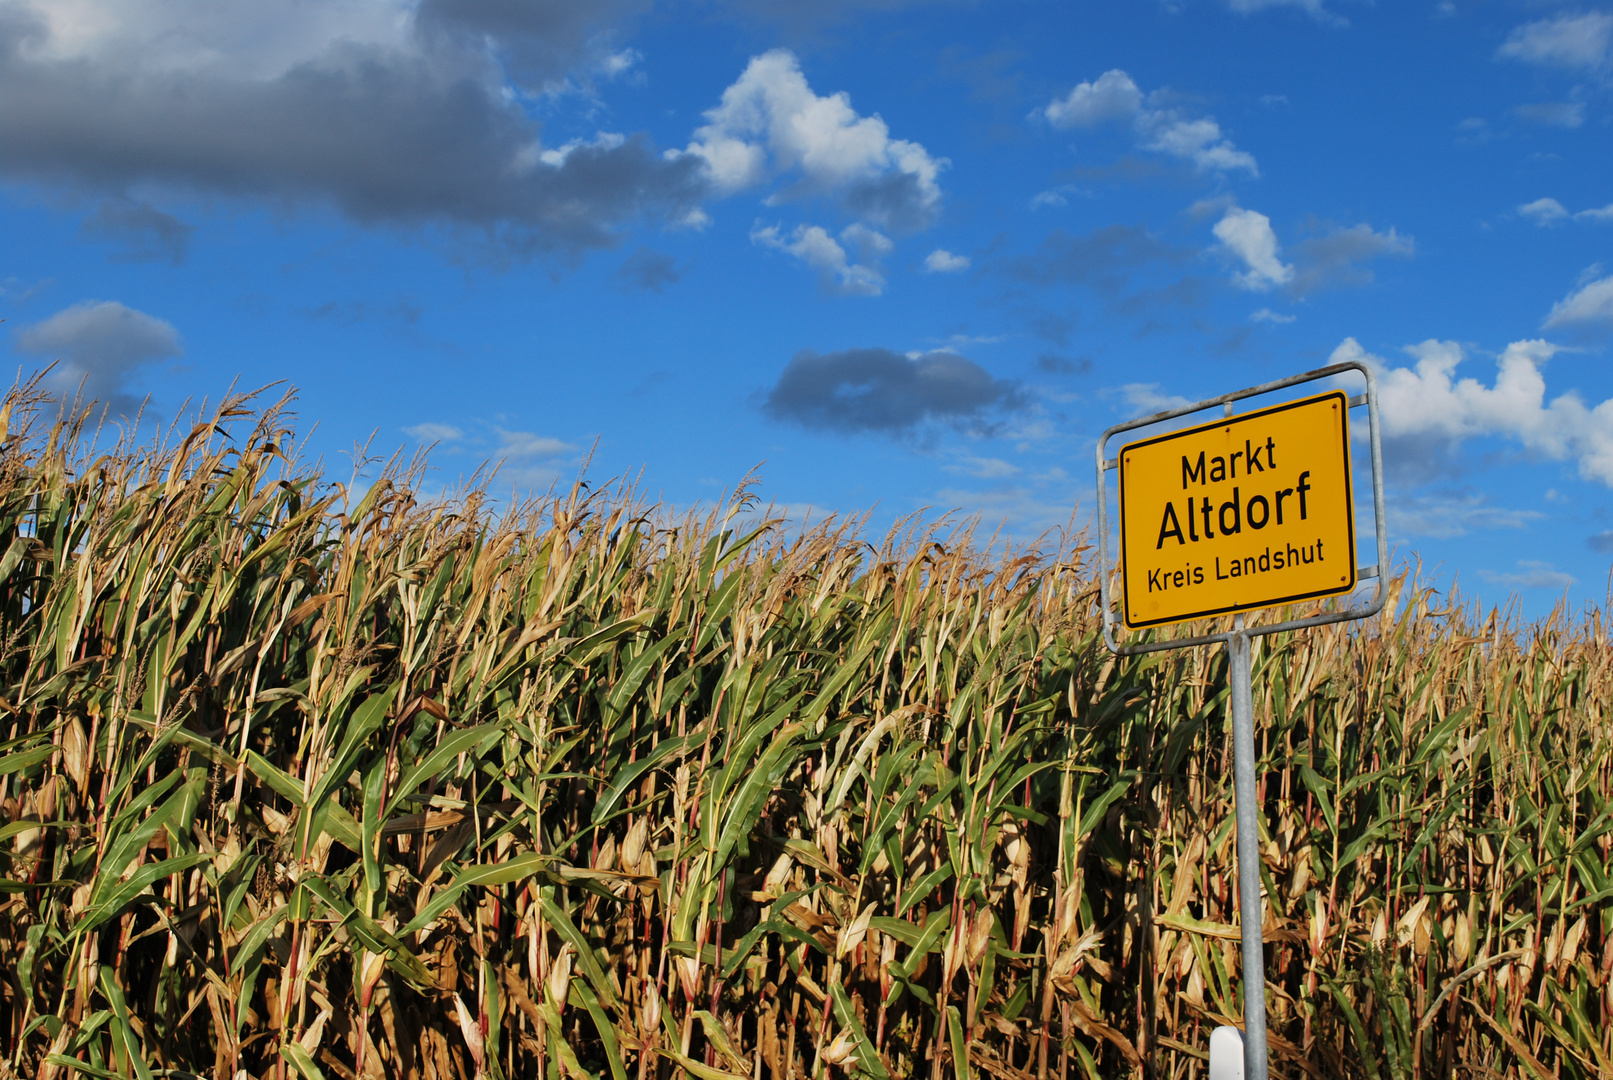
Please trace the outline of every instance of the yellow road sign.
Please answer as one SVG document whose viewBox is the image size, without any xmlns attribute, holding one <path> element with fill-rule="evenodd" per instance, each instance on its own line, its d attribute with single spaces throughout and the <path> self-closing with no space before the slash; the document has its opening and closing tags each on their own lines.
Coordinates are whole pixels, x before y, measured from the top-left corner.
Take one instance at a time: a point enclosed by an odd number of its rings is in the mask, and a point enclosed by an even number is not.
<svg viewBox="0 0 1613 1080">
<path fill-rule="evenodd" d="M 1350 592 L 1356 585 L 1355 544 L 1346 394 L 1335 391 L 1128 444 L 1119 453 L 1120 530 L 1124 620 L 1128 627 L 1139 628 Z"/>
</svg>

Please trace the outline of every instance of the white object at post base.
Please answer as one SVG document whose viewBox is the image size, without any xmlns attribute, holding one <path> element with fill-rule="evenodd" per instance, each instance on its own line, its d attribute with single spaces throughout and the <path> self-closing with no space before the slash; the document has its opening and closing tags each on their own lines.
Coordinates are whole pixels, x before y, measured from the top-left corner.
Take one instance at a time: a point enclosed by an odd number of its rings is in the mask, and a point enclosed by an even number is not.
<svg viewBox="0 0 1613 1080">
<path fill-rule="evenodd" d="M 1209 1045 L 1209 1080 L 1244 1080 L 1244 1044 L 1241 1030 L 1230 1026 L 1219 1026 L 1212 1032 Z"/>
<path fill-rule="evenodd" d="M 1251 682 L 1252 637 L 1377 615 L 1387 603 L 1388 554 L 1380 431 L 1375 374 L 1367 365 L 1351 360 L 1113 426 L 1102 434 L 1096 446 L 1098 542 L 1098 576 L 1105 645 L 1116 655 L 1130 655 L 1222 642 L 1228 646 L 1231 671 L 1229 681 L 1233 733 L 1244 1005 L 1246 1033 L 1230 1026 L 1216 1029 L 1211 1040 L 1211 1080 L 1266 1080 L 1268 1073 L 1264 983 L 1263 912 L 1260 877 L 1258 783 L 1254 742 Z M 1242 611 L 1236 614 L 1230 631 L 1122 645 L 1115 638 L 1116 617 L 1111 600 L 1106 471 L 1120 467 L 1120 459 L 1105 456 L 1108 440 L 1121 433 L 1220 406 L 1232 417 L 1236 401 L 1356 370 L 1366 379 L 1367 393 L 1349 397 L 1349 406 L 1367 405 L 1368 433 L 1371 455 L 1377 563 L 1358 569 L 1357 580 L 1377 579 L 1373 598 L 1368 606 L 1247 627 Z"/>
</svg>

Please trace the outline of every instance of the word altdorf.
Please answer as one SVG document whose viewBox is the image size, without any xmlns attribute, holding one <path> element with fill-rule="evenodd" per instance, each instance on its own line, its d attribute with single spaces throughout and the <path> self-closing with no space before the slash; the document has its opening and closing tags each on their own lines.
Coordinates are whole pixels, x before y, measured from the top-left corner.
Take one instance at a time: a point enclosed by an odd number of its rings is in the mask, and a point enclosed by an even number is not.
<svg viewBox="0 0 1613 1080">
<path fill-rule="evenodd" d="M 1356 584 L 1350 462 L 1346 395 L 1333 392 L 1128 444 L 1119 452 L 1120 512 L 1124 619 L 1134 628 L 1349 592 Z"/>
</svg>

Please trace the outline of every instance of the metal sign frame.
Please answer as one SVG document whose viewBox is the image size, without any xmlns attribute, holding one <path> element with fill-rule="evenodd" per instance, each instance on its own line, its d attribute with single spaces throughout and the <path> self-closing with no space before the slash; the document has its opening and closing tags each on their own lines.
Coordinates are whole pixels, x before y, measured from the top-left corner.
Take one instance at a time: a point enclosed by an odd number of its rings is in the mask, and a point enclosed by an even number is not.
<svg viewBox="0 0 1613 1080">
<path fill-rule="evenodd" d="M 1096 446 L 1097 483 L 1098 567 L 1104 642 L 1113 653 L 1124 656 L 1224 642 L 1229 653 L 1234 759 L 1235 802 L 1244 1001 L 1243 1072 L 1244 1080 L 1268 1080 L 1268 1058 L 1265 1018 L 1263 916 L 1260 873 L 1259 816 L 1251 682 L 1253 638 L 1273 633 L 1370 617 L 1380 612 L 1386 604 L 1388 555 L 1377 386 L 1373 371 L 1363 363 L 1352 361 L 1328 366 L 1112 426 L 1103 433 Z M 1119 459 L 1106 457 L 1107 442 L 1118 434 L 1221 406 L 1225 417 L 1235 416 L 1234 403 L 1242 400 L 1354 371 L 1366 378 L 1366 393 L 1346 396 L 1347 406 L 1368 408 L 1377 564 L 1357 568 L 1356 581 L 1375 580 L 1374 599 L 1364 608 L 1355 608 L 1246 628 L 1244 611 L 1235 612 L 1229 631 L 1121 646 L 1114 636 L 1115 615 L 1111 602 L 1107 486 L 1107 470 L 1119 468 Z M 1211 1073 L 1220 1071 L 1212 1037 Z M 1282 606 L 1281 599 L 1261 607 Z M 1225 1070 L 1232 1062 L 1218 1062 Z"/>
<path fill-rule="evenodd" d="M 1098 574 L 1105 644 L 1116 655 L 1129 655 L 1229 641 L 1235 633 L 1255 636 L 1367 617 L 1379 613 L 1388 597 L 1382 574 L 1387 572 L 1388 540 L 1384 525 L 1384 497 L 1379 412 L 1374 372 L 1362 362 L 1349 361 L 1200 401 L 1195 404 L 1154 414 L 1107 428 L 1096 445 L 1097 483 Z M 1349 407 L 1367 406 L 1369 421 L 1377 564 L 1357 568 L 1357 583 L 1376 578 L 1374 597 L 1368 608 L 1333 612 L 1249 628 L 1237 626 L 1228 631 L 1132 645 L 1119 645 L 1113 631 L 1117 620 L 1112 608 L 1110 580 L 1113 565 L 1110 560 L 1107 491 L 1107 472 L 1120 466 L 1118 458 L 1106 458 L 1106 446 L 1115 435 L 1224 405 L 1224 417 L 1236 416 L 1233 406 L 1237 401 L 1349 372 L 1360 372 L 1367 381 L 1366 393 L 1348 396 Z"/>
</svg>

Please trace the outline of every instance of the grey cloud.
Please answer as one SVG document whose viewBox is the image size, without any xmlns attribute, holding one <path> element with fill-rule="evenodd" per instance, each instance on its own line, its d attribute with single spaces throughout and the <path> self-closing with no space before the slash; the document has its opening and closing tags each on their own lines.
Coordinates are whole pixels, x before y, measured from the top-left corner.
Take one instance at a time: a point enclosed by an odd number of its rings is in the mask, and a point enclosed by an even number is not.
<svg viewBox="0 0 1613 1080">
<path fill-rule="evenodd" d="M 674 257 L 642 246 L 626 259 L 617 272 L 617 278 L 641 288 L 659 293 L 666 286 L 677 282 L 684 273 L 684 268 L 677 267 Z"/>
<path fill-rule="evenodd" d="M 1325 287 L 1370 284 L 1374 274 L 1366 264 L 1386 256 L 1410 257 L 1415 251 L 1414 238 L 1401 236 L 1392 228 L 1385 233 L 1376 232 L 1369 225 L 1360 224 L 1308 238 L 1294 247 L 1296 274 L 1289 290 L 1299 296 Z"/>
<path fill-rule="evenodd" d="M 607 48 L 614 28 L 650 8 L 649 0 L 592 0 L 584 4 L 573 0 L 422 0 L 415 14 L 417 31 L 429 42 L 455 50 L 473 51 L 491 46 L 508 75 L 527 86 L 540 86 L 576 70 L 580 59 L 601 55 Z"/>
<path fill-rule="evenodd" d="M 763 410 L 774 419 L 792 422 L 809 429 L 847 432 L 904 433 L 929 420 L 980 424 L 991 409 L 1014 409 L 1022 402 L 1014 384 L 996 379 L 970 360 L 952 353 L 934 353 L 911 358 L 884 348 L 864 348 L 821 354 L 803 350 L 794 356 L 763 400 Z"/>
<path fill-rule="evenodd" d="M 1120 291 L 1133 271 L 1155 260 L 1179 260 L 1181 254 L 1142 228 L 1116 224 L 1077 237 L 1059 229 L 1048 236 L 1035 254 L 1010 260 L 1007 269 L 1010 276 L 1035 284 L 1079 284 L 1112 294 Z"/>
<path fill-rule="evenodd" d="M 1037 359 L 1037 369 L 1050 374 L 1085 374 L 1091 370 L 1093 363 L 1090 357 L 1084 356 L 1074 359 L 1054 353 L 1041 353 Z"/>
<path fill-rule="evenodd" d="M 679 220 L 698 206 L 708 187 L 698 160 L 666 160 L 643 136 L 602 138 L 539 157 L 540 128 L 504 96 L 488 59 L 465 48 L 445 60 L 443 43 L 420 52 L 342 44 L 271 79 L 247 80 L 184 71 L 151 73 L 100 59 L 46 60 L 24 46 L 44 33 L 11 8 L 0 20 L 0 173 L 16 178 L 72 181 L 107 191 L 147 182 L 216 194 L 332 204 L 359 223 L 390 225 L 443 225 L 519 255 L 610 246 L 620 225 L 642 216 Z M 437 26 L 495 26 L 501 3 L 438 3 L 425 21 Z"/>
<path fill-rule="evenodd" d="M 1128 316 L 1145 315 L 1160 311 L 1172 311 L 1177 309 L 1200 306 L 1207 300 L 1208 284 L 1204 277 L 1188 276 L 1158 288 L 1141 290 L 1115 302 L 1111 307 L 1116 313 Z"/>
<path fill-rule="evenodd" d="M 910 173 L 894 171 L 850 184 L 841 195 L 841 202 L 853 217 L 868 221 L 897 233 L 917 232 L 933 224 L 940 210 L 920 178 Z"/>
<path fill-rule="evenodd" d="M 1033 335 L 1059 348 L 1068 346 L 1078 322 L 1077 313 L 1072 311 L 1068 317 L 1047 310 L 1031 309 L 1024 313 L 1025 324 Z"/>
<path fill-rule="evenodd" d="M 95 212 L 81 222 L 81 234 L 90 239 L 113 242 L 121 246 L 121 250 L 112 256 L 114 261 L 139 263 L 167 261 L 177 266 L 183 263 L 187 255 L 192 226 L 158 209 L 146 201 L 136 201 L 126 198 L 102 199 Z"/>
<path fill-rule="evenodd" d="M 1605 531 L 1586 537 L 1586 545 L 1590 550 L 1600 553 L 1613 553 L 1613 531 Z"/>
<path fill-rule="evenodd" d="M 18 332 L 16 342 L 20 351 L 60 363 L 50 380 L 53 389 L 66 398 L 82 389 L 83 397 L 111 406 L 113 413 L 132 414 L 139 406 L 139 399 L 128 393 L 127 384 L 135 370 L 149 363 L 183 354 L 180 333 L 167 322 L 114 301 L 85 300 Z"/>
</svg>

